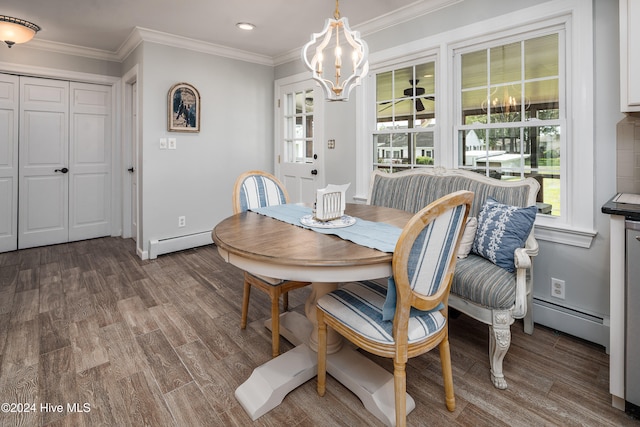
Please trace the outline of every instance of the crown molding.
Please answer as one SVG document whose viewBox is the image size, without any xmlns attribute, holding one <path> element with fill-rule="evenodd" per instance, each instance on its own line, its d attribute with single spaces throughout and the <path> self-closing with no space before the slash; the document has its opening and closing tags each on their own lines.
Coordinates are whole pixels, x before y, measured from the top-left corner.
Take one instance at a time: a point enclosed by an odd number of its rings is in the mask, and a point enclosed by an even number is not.
<svg viewBox="0 0 640 427">
<path fill-rule="evenodd" d="M 115 52 L 50 41 L 36 38 L 24 46 L 29 48 L 108 61 L 121 62 L 143 41 L 155 43 L 238 60 L 270 66 L 276 66 L 299 59 L 302 46 L 285 53 L 272 57 L 179 36 L 159 31 L 136 27 L 122 44 Z M 406 6 L 352 27 L 365 36 L 453 5 L 465 0 L 419 0 Z"/>
<path fill-rule="evenodd" d="M 455 4 L 463 2 L 465 0 L 433 0 L 427 1 L 423 0 L 419 0 L 408 5 L 360 24 L 350 27 L 354 30 L 359 31 L 362 37 L 366 36 L 385 29 L 451 6 Z M 292 50 L 281 55 L 278 55 L 273 58 L 274 65 L 281 65 L 296 60 L 300 58 L 302 46 Z"/>
<path fill-rule="evenodd" d="M 37 38 L 32 40 L 28 43 L 21 47 L 46 51 L 69 55 L 79 56 L 94 59 L 110 61 L 121 62 L 117 53 L 104 50 L 90 48 L 74 45 L 50 41 Z"/>
<path fill-rule="evenodd" d="M 203 53 L 225 57 L 233 59 L 265 65 L 274 66 L 273 60 L 271 57 L 228 47 L 216 44 L 210 43 L 157 31 L 139 27 L 136 27 L 132 34 L 137 32 L 140 38 L 140 41 L 151 42 L 173 47 L 181 48 Z M 136 36 L 130 36 L 121 47 L 119 50 L 119 56 L 125 58 L 131 51 L 139 42 L 135 44 Z M 129 42 L 130 38 L 134 41 Z"/>
<path fill-rule="evenodd" d="M 200 41 L 140 27 L 135 27 L 116 52 L 90 48 L 38 39 L 34 39 L 23 47 L 27 48 L 78 56 L 107 61 L 123 62 L 130 53 L 143 41 L 195 51 L 264 65 L 273 66 L 273 59 L 267 56 Z"/>
</svg>

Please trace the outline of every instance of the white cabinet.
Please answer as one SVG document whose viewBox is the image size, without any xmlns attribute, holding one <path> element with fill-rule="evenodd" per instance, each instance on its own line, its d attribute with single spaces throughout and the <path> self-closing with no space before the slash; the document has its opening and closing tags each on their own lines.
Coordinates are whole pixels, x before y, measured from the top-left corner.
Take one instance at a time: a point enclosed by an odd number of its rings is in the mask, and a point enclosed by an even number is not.
<svg viewBox="0 0 640 427">
<path fill-rule="evenodd" d="M 621 98 L 621 111 L 626 112 L 635 112 L 640 111 L 640 24 L 640 0 L 620 0 L 619 8 L 620 18 L 620 68 L 621 76 L 620 80 Z"/>
</svg>

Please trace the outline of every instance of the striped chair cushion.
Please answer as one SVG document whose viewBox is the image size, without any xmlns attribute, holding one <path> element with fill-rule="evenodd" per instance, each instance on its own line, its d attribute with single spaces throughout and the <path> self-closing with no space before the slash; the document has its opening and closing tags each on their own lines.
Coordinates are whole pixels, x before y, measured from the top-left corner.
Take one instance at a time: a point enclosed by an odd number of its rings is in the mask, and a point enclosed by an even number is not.
<svg viewBox="0 0 640 427">
<path fill-rule="evenodd" d="M 258 175 L 246 177 L 243 183 L 240 192 L 240 203 L 242 212 L 249 210 L 247 209 L 285 204 L 286 200 L 282 189 L 273 181 L 266 177 Z"/>
<path fill-rule="evenodd" d="M 377 283 L 370 281 L 350 282 L 338 289 L 329 293 L 318 300 L 317 307 L 349 327 L 359 334 L 371 340 L 385 344 L 389 344 L 394 342 L 392 329 L 393 325 L 392 321 L 382 321 L 382 307 L 384 303 L 386 292 L 386 288 Z M 410 317 L 408 328 L 408 342 L 411 343 L 420 341 L 443 329 L 445 322 L 444 316 L 438 311 L 430 311 L 418 316 Z"/>
<path fill-rule="evenodd" d="M 516 273 L 511 273 L 480 256 L 471 253 L 467 258 L 458 259 L 451 289 L 451 293 L 485 307 L 496 309 L 510 309 L 515 303 Z"/>
</svg>

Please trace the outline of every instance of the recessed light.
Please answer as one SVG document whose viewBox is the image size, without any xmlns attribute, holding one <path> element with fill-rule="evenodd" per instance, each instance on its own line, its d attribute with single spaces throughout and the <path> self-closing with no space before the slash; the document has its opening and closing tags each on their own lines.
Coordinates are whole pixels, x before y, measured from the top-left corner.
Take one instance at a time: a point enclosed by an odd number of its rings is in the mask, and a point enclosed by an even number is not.
<svg viewBox="0 0 640 427">
<path fill-rule="evenodd" d="M 248 31 L 255 29 L 255 25 L 250 23 L 244 22 L 240 22 L 235 25 L 240 29 Z"/>
</svg>

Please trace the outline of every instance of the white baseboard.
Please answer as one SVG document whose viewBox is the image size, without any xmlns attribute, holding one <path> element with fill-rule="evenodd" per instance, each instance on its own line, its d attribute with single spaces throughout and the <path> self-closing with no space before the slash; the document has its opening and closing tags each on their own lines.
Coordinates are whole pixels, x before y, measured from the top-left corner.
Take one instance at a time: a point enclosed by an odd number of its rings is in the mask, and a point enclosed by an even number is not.
<svg viewBox="0 0 640 427">
<path fill-rule="evenodd" d="M 534 322 L 600 345 L 606 348 L 608 354 L 609 344 L 609 323 L 608 318 L 600 318 L 568 308 L 534 298 L 533 309 L 533 314 Z"/>
<path fill-rule="evenodd" d="M 211 231 L 201 232 L 187 235 L 155 240 L 150 240 L 148 253 L 149 259 L 155 259 L 159 255 L 211 244 L 213 243 L 211 236 Z"/>
</svg>

